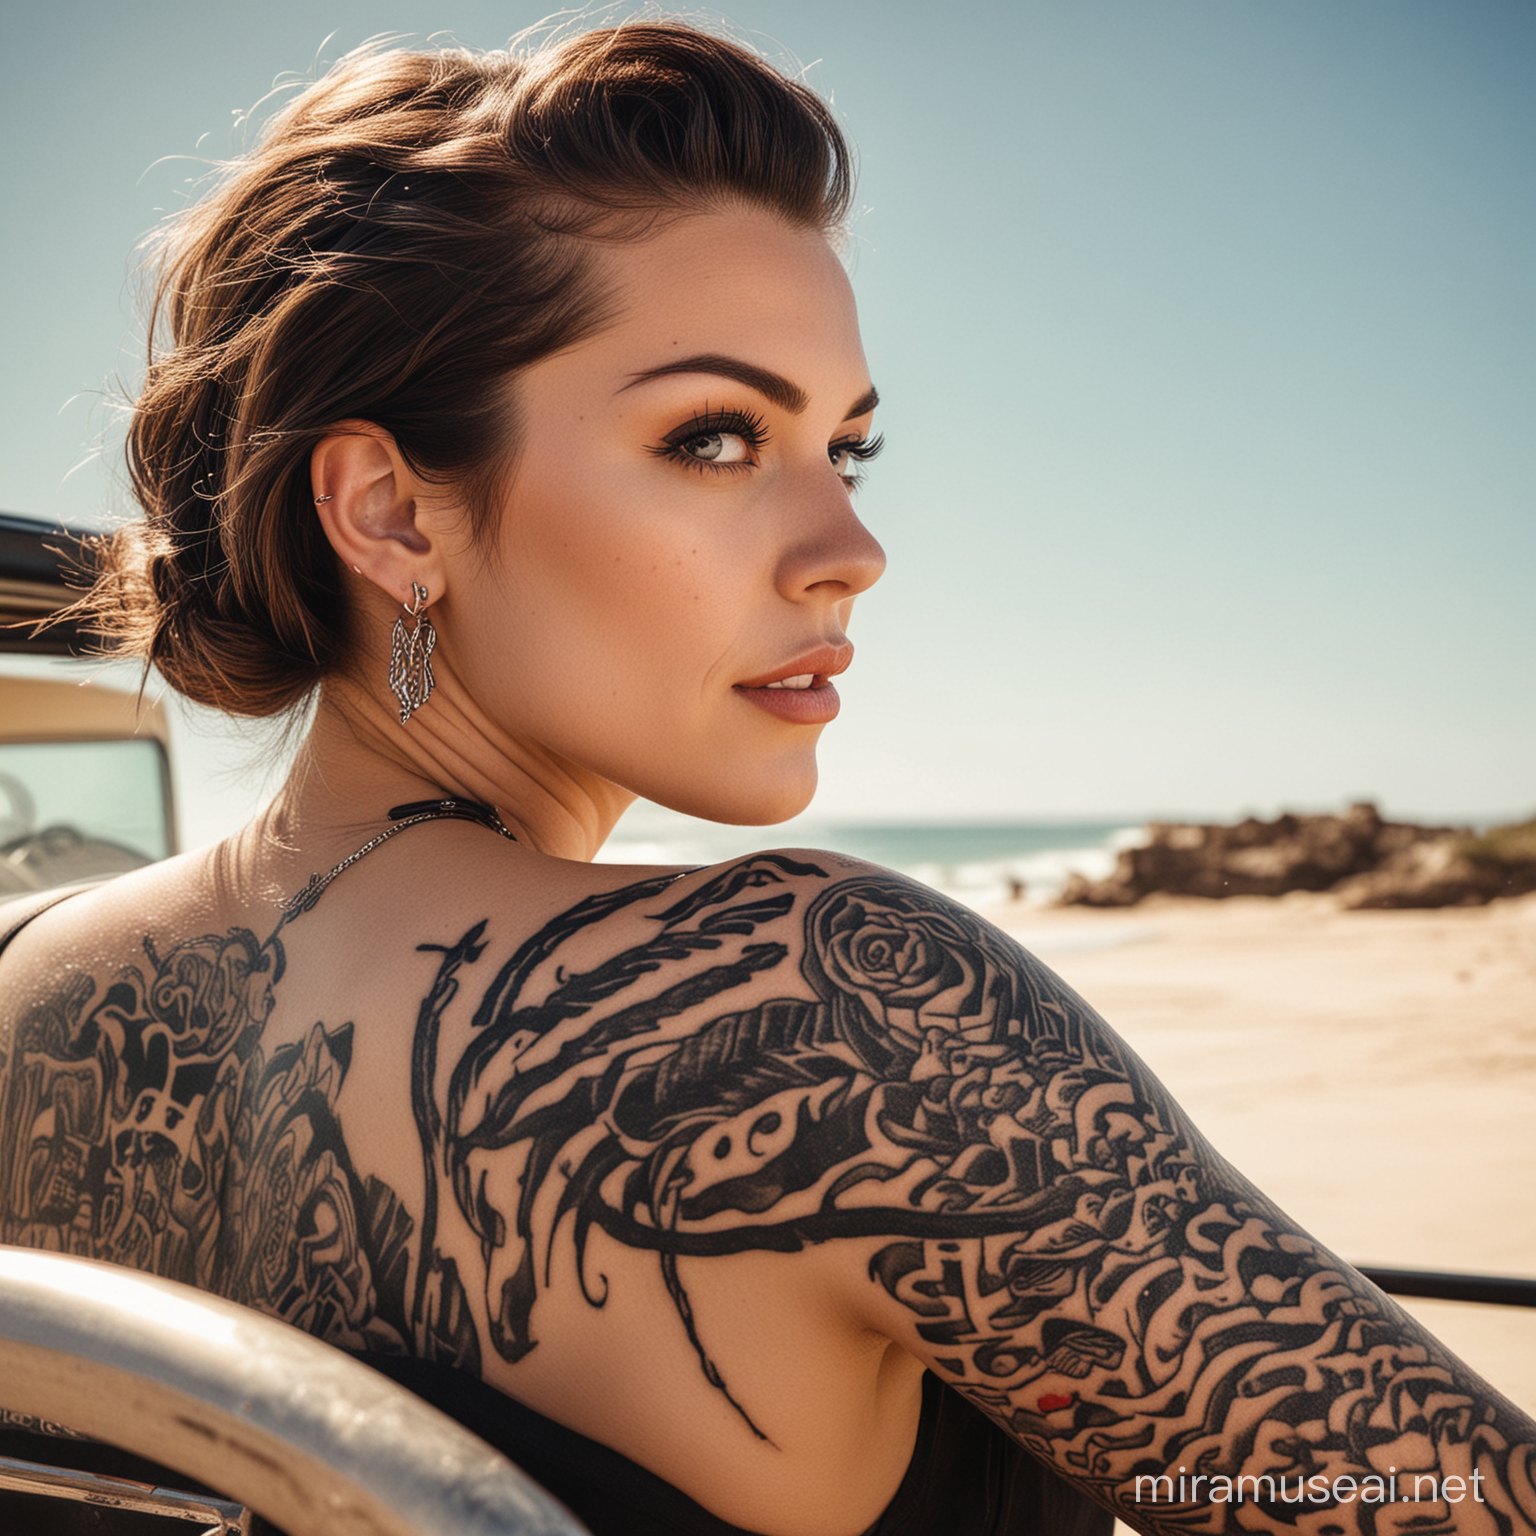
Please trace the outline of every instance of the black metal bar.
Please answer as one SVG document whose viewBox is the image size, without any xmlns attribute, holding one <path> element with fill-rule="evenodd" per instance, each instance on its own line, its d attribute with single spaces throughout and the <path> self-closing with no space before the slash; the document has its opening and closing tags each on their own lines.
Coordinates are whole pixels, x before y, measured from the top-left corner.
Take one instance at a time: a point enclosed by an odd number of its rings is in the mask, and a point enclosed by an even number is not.
<svg viewBox="0 0 1536 1536">
<path fill-rule="evenodd" d="M 56 584 L 69 593 L 68 578 L 75 566 L 75 559 L 67 552 L 78 548 L 83 538 L 88 537 L 87 530 L 48 523 L 0 511 L 0 574 L 10 578 L 45 584 Z"/>
<path fill-rule="evenodd" d="M 85 530 L 47 524 L 0 511 L 0 652 L 17 651 L 34 654 L 76 654 L 89 646 L 91 637 L 72 621 L 55 623 L 35 633 L 37 624 L 79 597 L 89 559 L 83 541 Z"/>
<path fill-rule="evenodd" d="M 1361 1266 L 1359 1272 L 1385 1292 L 1395 1295 L 1512 1306 L 1536 1307 L 1536 1279 L 1515 1277 L 1368 1267 Z"/>
</svg>

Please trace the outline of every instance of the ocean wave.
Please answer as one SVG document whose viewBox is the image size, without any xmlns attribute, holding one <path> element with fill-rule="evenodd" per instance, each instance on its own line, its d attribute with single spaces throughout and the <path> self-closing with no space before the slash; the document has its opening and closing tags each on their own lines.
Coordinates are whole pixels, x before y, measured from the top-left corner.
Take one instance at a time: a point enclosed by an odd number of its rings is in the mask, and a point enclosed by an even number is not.
<svg viewBox="0 0 1536 1536">
<path fill-rule="evenodd" d="M 1143 840 L 1143 826 L 1117 822 L 918 823 L 864 824 L 801 819 L 775 827 L 735 827 L 703 822 L 648 806 L 621 822 L 599 856 L 606 862 L 665 866 L 713 864 L 773 847 L 818 847 L 862 857 L 918 879 L 973 909 L 986 909 L 1014 899 L 1040 905 L 1056 898 L 1070 873 L 1101 879 L 1112 871 L 1119 850 Z"/>
</svg>

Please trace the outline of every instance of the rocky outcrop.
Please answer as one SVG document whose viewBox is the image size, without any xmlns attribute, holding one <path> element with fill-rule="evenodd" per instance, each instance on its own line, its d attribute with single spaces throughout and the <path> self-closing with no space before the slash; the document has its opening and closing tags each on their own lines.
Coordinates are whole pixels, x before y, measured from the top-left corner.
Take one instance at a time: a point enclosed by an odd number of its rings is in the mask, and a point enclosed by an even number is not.
<svg viewBox="0 0 1536 1536">
<path fill-rule="evenodd" d="M 1463 835 L 1426 839 L 1407 846 L 1376 869 L 1353 876 L 1334 888 L 1341 905 L 1349 909 L 1427 908 L 1460 905 L 1480 905 L 1501 896 L 1517 896 L 1536 890 L 1536 825 L 1536 821 L 1497 829 L 1478 839 Z"/>
<path fill-rule="evenodd" d="M 1374 804 L 1359 802 L 1342 815 L 1282 815 L 1270 821 L 1250 817 L 1235 825 L 1151 823 L 1145 845 L 1120 851 L 1114 874 L 1097 882 L 1073 875 L 1061 894 L 1059 904 L 1111 907 L 1131 906 L 1153 892 L 1218 899 L 1238 895 L 1279 895 L 1294 890 L 1336 892 L 1343 906 L 1365 908 L 1480 904 L 1498 896 L 1536 890 L 1536 823 L 1529 841 L 1507 835 L 1523 829 L 1503 828 L 1478 839 L 1465 828 L 1424 826 L 1383 820 Z"/>
</svg>

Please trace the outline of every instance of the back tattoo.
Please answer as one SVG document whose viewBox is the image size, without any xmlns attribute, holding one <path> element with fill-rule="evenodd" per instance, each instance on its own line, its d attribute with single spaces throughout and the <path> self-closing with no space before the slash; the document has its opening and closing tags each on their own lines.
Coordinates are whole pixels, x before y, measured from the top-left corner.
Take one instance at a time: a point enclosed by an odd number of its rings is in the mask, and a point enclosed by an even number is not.
<svg viewBox="0 0 1536 1536">
<path fill-rule="evenodd" d="M 419 946 L 439 959 L 414 1025 L 411 1098 L 426 1191 L 419 1212 L 354 1164 L 336 1105 L 352 1053 L 352 1024 L 315 1024 L 301 1042 L 266 1051 L 261 1038 L 284 974 L 283 923 L 264 942 L 245 928 L 158 948 L 111 978 L 75 977 L 18 1016 L 0 1082 L 0 1240 L 115 1261 L 225 1294 L 353 1351 L 405 1352 L 480 1370 L 485 1349 L 513 1362 L 532 1351 L 558 1227 L 572 1231 L 585 1297 L 600 1308 L 609 1284 L 581 1261 L 594 1226 L 630 1248 L 653 1251 L 706 1379 L 763 1435 L 697 1331 L 677 1260 L 752 1250 L 792 1251 L 842 1237 L 877 1242 L 868 1280 L 910 1324 L 912 1345 L 956 1388 L 1036 1451 L 1144 1524 L 1215 1531 L 1216 1483 L 1266 1477 L 1270 1491 L 1231 1509 L 1245 1530 L 1366 1529 L 1401 1518 L 1356 1499 L 1287 1509 L 1286 1479 L 1406 1476 L 1429 1461 L 1478 1471 L 1493 1530 L 1536 1519 L 1524 1423 L 1383 1298 L 1291 1226 L 1202 1143 L 1155 1080 L 1078 997 L 1010 940 L 933 892 L 878 872 L 831 880 L 819 865 L 769 853 L 675 887 L 667 875 L 582 900 L 523 943 L 482 987 L 465 1043 L 445 1052 L 445 1016 L 494 938 L 484 919 L 452 941 Z M 443 1251 L 447 1228 L 477 1243 L 483 1264 L 468 1278 Z M 602 924 L 620 913 L 643 918 L 643 938 L 614 954 Z M 732 993 L 778 972 L 780 996 L 732 1009 Z M 1137 1478 L 1168 1482 L 1162 1510 L 1128 1504 Z M 1211 1487 L 1194 1499 L 1173 1491 L 1181 1472 Z"/>
</svg>

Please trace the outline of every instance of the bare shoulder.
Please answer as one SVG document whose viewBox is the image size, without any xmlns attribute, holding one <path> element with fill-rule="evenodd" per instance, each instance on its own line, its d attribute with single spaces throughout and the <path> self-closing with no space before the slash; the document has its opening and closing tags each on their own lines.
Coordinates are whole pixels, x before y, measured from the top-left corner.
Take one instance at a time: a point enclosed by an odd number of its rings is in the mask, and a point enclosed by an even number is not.
<svg viewBox="0 0 1536 1536">
<path fill-rule="evenodd" d="M 1101 1168 L 1080 1169 L 1063 1151 L 1061 1117 L 1109 1115 L 1132 1098 L 1123 1046 L 1080 999 L 1014 942 L 972 913 L 905 876 L 817 850 L 781 849 L 682 875 L 634 882 L 576 904 L 523 943 L 483 985 L 477 1028 L 453 1068 L 447 1134 L 473 1166 L 534 1135 L 540 1161 L 566 1170 L 570 1208 L 627 1244 L 684 1256 L 802 1247 L 834 1238 L 950 1234 L 963 1211 L 968 1231 L 1010 1231 L 1072 1203 L 1058 1176 L 1072 1172 L 1075 1190 L 1102 1184 Z M 589 1133 L 594 1117 L 612 1133 L 605 1140 Z M 444 958 L 461 975 L 467 951 Z M 565 1136 L 581 1142 L 579 1157 L 560 1145 Z M 1103 1163 L 1107 1150 L 1096 1142 L 1086 1152 Z"/>
<path fill-rule="evenodd" d="M 628 1240 L 699 1255 L 759 1247 L 793 1248 L 834 1238 L 953 1233 L 960 1212 L 970 1231 L 1011 1231 L 1064 1201 L 1060 1114 L 1104 1113 L 1131 1100 L 1134 1067 L 1120 1041 L 1079 997 L 1019 945 L 970 911 L 902 874 L 818 850 L 786 849 L 695 872 L 659 893 L 649 913 L 654 935 L 605 972 L 605 1008 L 618 1008 L 633 1031 L 618 1048 L 633 1064 L 613 1080 L 613 1105 L 630 1150 L 667 1165 L 668 1178 L 636 1181 L 632 1189 L 666 1189 L 667 1210 L 603 1205 L 600 1220 Z M 1162 1094 L 1148 1078 L 1135 1091 L 1144 1099 Z M 675 1033 L 656 1015 L 675 1008 Z"/>
<path fill-rule="evenodd" d="M 848 1260 L 829 1269 L 842 1300 L 1042 1457 L 1144 1529 L 1181 1528 L 1193 1510 L 1230 1505 L 1231 1524 L 1277 1520 L 1303 1497 L 1340 1531 L 1373 1529 L 1380 1505 L 1455 1527 L 1466 1489 L 1496 1508 L 1501 1528 L 1536 1530 L 1536 1429 L 1375 1289 L 1309 1237 L 1211 1149 L 1161 1084 L 1080 997 L 1003 933 L 915 881 L 868 866 L 793 850 L 772 881 L 787 936 L 753 1002 L 717 1013 L 614 1094 L 626 1159 L 655 1160 L 624 1183 L 589 1182 L 598 1218 L 630 1242 L 690 1256 L 825 1245 Z M 750 946 L 757 897 L 740 901 L 735 927 Z M 1404 1469 L 1422 1479 L 1407 1493 L 1392 1478 Z"/>
</svg>

